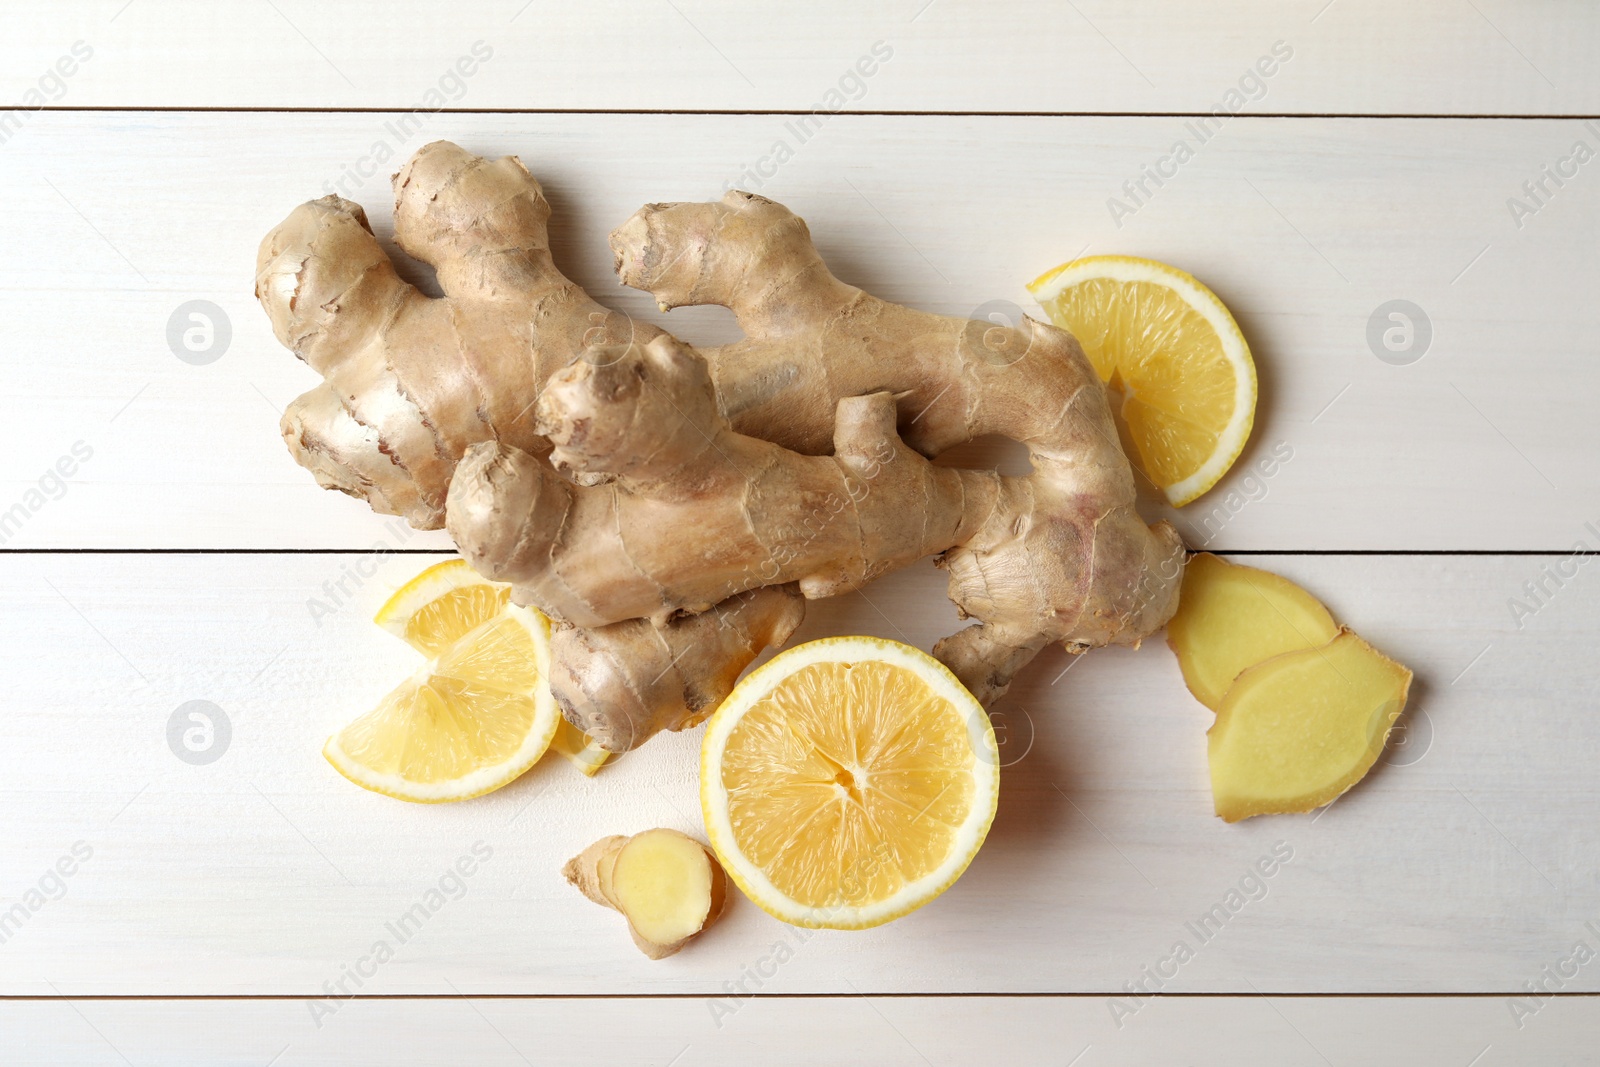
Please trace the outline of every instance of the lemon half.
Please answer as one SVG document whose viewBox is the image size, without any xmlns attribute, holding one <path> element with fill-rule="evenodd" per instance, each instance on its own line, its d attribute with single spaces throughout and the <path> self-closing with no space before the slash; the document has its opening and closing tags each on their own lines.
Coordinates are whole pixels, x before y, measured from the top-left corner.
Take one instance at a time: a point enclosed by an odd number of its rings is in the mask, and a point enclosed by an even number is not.
<svg viewBox="0 0 1600 1067">
<path fill-rule="evenodd" d="M 953 884 L 975 856 L 992 822 L 999 792 L 995 734 L 982 707 L 941 663 L 913 647 L 867 636 L 817 640 L 783 652 L 742 680 L 709 720 L 702 750 L 701 791 L 707 835 L 725 870 L 756 904 L 783 921 L 802 926 L 853 929 L 875 926 L 907 914 L 932 900 Z"/>
</svg>

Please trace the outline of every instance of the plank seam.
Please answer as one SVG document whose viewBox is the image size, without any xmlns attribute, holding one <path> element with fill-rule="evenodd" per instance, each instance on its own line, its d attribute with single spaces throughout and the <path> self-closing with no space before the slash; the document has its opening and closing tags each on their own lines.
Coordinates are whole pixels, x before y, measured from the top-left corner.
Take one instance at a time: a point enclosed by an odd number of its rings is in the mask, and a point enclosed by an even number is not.
<svg viewBox="0 0 1600 1067">
<path fill-rule="evenodd" d="M 331 999 L 364 1001 L 455 1000 L 681 1000 L 723 997 L 722 991 L 698 992 L 628 993 L 440 993 L 352 994 Z M 1527 996 L 1527 990 L 1468 992 L 1266 992 L 1254 991 L 1150 992 L 1145 997 L 1180 999 L 1253 999 L 1261 997 L 1301 999 L 1489 999 Z M 1127 997 L 1126 990 L 1090 992 L 855 992 L 815 992 L 801 993 L 753 992 L 742 995 L 750 999 L 780 1000 L 877 998 L 1010 999 L 1098 999 Z M 119 1001 L 263 1001 L 330 1000 L 324 991 L 303 994 L 31 994 L 0 995 L 0 1002 Z M 1540 994 L 1544 997 L 1562 999 L 1600 998 L 1600 991 L 1553 991 Z"/>
<path fill-rule="evenodd" d="M 1188 549 L 1191 555 L 1203 552 L 1226 556 L 1473 557 L 1566 557 L 1573 554 L 1571 549 L 1303 549 L 1281 548 L 1233 549 L 1231 548 Z M 374 550 L 369 548 L 201 548 L 6 547 L 0 549 L 0 557 L 7 555 L 368 555 Z M 444 548 L 392 548 L 385 550 L 387 555 L 453 555 L 454 549 Z"/>
<path fill-rule="evenodd" d="M 404 106 L 366 107 L 107 105 L 48 105 L 37 108 L 0 104 L 0 110 L 23 110 L 54 113 L 89 113 L 344 114 L 394 114 L 410 110 Z M 1230 117 L 1247 120 L 1280 119 L 1518 121 L 1590 121 L 1600 119 L 1600 113 L 1465 113 L 1241 112 Z M 531 115 L 706 116 L 799 117 L 814 114 L 807 109 L 486 108 L 444 108 L 432 113 L 446 115 Z M 835 116 L 882 117 L 1076 118 L 1209 118 L 1211 111 L 1058 111 L 846 110 L 830 113 Z"/>
</svg>

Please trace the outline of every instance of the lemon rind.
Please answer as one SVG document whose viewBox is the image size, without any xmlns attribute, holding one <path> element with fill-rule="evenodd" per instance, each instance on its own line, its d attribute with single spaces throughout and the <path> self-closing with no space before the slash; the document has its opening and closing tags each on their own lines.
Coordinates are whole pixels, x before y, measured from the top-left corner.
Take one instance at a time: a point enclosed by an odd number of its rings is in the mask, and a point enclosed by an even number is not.
<svg viewBox="0 0 1600 1067">
<path fill-rule="evenodd" d="M 474 585 L 501 586 L 505 584 L 492 582 L 478 574 L 465 559 L 459 557 L 442 561 L 427 568 L 398 589 L 378 610 L 373 620 L 381 628 L 405 641 L 407 625 L 416 612 L 444 594 Z"/>
</svg>

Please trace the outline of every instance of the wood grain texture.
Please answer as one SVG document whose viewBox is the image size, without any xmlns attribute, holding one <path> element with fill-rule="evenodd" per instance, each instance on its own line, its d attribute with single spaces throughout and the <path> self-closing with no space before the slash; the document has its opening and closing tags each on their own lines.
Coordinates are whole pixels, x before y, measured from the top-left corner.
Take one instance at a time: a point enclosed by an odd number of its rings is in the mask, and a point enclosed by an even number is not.
<svg viewBox="0 0 1600 1067">
<path fill-rule="evenodd" d="M 615 919 L 561 882 L 559 864 L 598 836 L 664 824 L 698 834 L 696 733 L 662 737 L 589 781 L 553 758 L 512 786 L 473 803 L 411 806 L 350 786 L 319 758 L 321 740 L 416 667 L 416 655 L 367 620 L 388 593 L 429 559 L 349 556 L 10 556 L 0 566 L 0 640 L 16 664 L 0 729 L 3 904 L 22 898 L 80 840 L 93 855 L 1 945 L 0 994 L 314 994 L 358 966 L 374 972 L 359 989 L 371 993 L 714 993 L 787 945 L 767 992 L 1116 992 L 1154 968 L 1168 992 L 1515 992 L 1572 953 L 1578 939 L 1600 949 L 1600 891 L 1594 879 L 1600 726 L 1589 712 L 1600 673 L 1590 652 L 1600 635 L 1600 593 L 1584 569 L 1518 631 L 1506 602 L 1549 561 L 1530 557 L 1266 557 L 1254 561 L 1303 583 L 1379 648 L 1418 670 L 1406 744 L 1356 790 L 1316 816 L 1261 818 L 1228 827 L 1211 814 L 1204 753 L 1210 714 L 1188 695 L 1166 647 L 1043 656 L 995 712 L 1004 762 L 998 820 L 974 866 L 936 903 L 871 932 L 799 934 L 742 900 L 693 949 L 659 964 L 642 958 Z M 800 636 L 872 632 L 926 646 L 958 625 L 928 567 L 884 579 L 861 595 L 816 604 Z M 168 719 L 189 700 L 214 701 L 231 723 L 231 744 L 214 764 L 192 767 L 168 749 Z M 372 570 L 338 611 L 314 619 L 307 602 L 345 574 Z M 390 926 L 437 888 L 446 895 L 416 929 Z M 493 852 L 467 879 L 441 878 L 479 842 Z M 1235 889 L 1246 897 L 1214 927 L 1196 924 Z M 1568 990 L 1600 991 L 1600 970 L 1591 964 L 1565 983 Z M 1293 855 L 1263 879 L 1254 865 L 1276 849 Z M 394 956 L 379 967 L 363 962 L 383 940 Z M 1170 963 L 1180 940 L 1194 958 Z"/>
<path fill-rule="evenodd" d="M 1600 515 L 1597 343 L 1600 332 L 1600 174 L 1590 162 L 1531 215 L 1513 220 L 1506 201 L 1581 140 L 1600 151 L 1600 122 L 1283 119 L 1234 119 L 1131 215 L 1113 221 L 1106 202 L 1191 130 L 1176 118 L 836 117 L 758 188 L 800 211 L 839 275 L 889 299 L 965 315 L 996 299 L 1033 309 L 1024 281 L 1079 252 L 1143 254 L 1197 270 L 1232 308 L 1254 347 L 1263 389 L 1253 444 L 1222 486 L 1174 517 L 1191 544 L 1234 549 L 1568 549 Z M 604 235 L 647 200 L 712 198 L 792 130 L 783 116 L 441 116 L 410 138 L 395 138 L 387 115 L 44 114 L 5 147 L 0 189 L 10 212 L 0 258 L 0 337 L 12 355 L 0 368 L 0 408 L 16 442 L 5 463 L 5 511 L 80 439 L 95 452 L 62 495 L 6 530 L 8 547 L 361 548 L 396 539 L 382 520 L 314 483 L 287 459 L 275 426 L 280 408 L 316 379 L 275 342 L 250 292 L 256 242 L 296 204 L 340 183 L 388 233 L 387 172 L 425 140 L 448 136 L 484 154 L 519 153 L 549 190 L 557 261 L 603 300 L 701 342 L 735 337 L 728 315 L 711 307 L 658 315 L 647 295 L 618 287 Z M 232 346 L 208 367 L 182 363 L 168 346 L 169 319 L 192 299 L 214 301 L 232 322 Z M 1367 340 L 1373 313 L 1393 298 L 1418 303 L 1431 323 L 1432 345 L 1410 366 L 1381 362 Z M 363 180 L 350 169 L 370 144 L 391 142 L 397 158 Z M 1292 458 L 1262 478 L 1258 465 L 1284 449 Z M 407 543 L 444 548 L 439 536 Z"/>
<path fill-rule="evenodd" d="M 1250 107 L 1270 112 L 1405 114 L 1591 114 L 1600 109 L 1600 13 L 1580 0 L 1521 5 L 1504 0 L 1399 5 L 1375 0 L 1230 0 L 1215 3 L 1018 0 L 1001 6 L 969 0 L 903 0 L 881 5 L 827 0 L 777 10 L 728 0 L 686 0 L 558 5 L 522 0 L 455 2 L 444 20 L 434 4 L 362 0 L 330 9 L 311 0 L 228 0 L 203 6 L 98 0 L 70 5 L 12 5 L 0 40 L 0 98 L 20 103 L 76 40 L 92 45 L 94 56 L 65 82 L 59 106 L 411 108 L 444 82 L 440 101 L 466 108 L 810 109 L 821 106 L 893 111 L 1208 112 L 1281 40 L 1294 58 Z M 843 78 L 881 40 L 893 57 L 858 90 Z M 466 79 L 450 82 L 454 64 L 479 40 L 493 51 L 489 63 Z"/>
<path fill-rule="evenodd" d="M 0 1020 L 11 1051 L 65 1067 L 158 1063 L 166 1067 L 210 1067 L 225 1063 L 298 1067 L 442 1063 L 632 1067 L 870 1063 L 893 1067 L 938 1067 L 1002 1062 L 1027 1067 L 1135 1067 L 1171 1063 L 1210 1067 L 1257 1063 L 1283 1067 L 1325 1067 L 1329 1064 L 1411 1067 L 1419 1063 L 1504 1067 L 1517 1064 L 1574 1065 L 1591 1063 L 1600 1002 L 1591 998 L 1554 1000 L 1518 1030 L 1502 998 L 1312 999 L 1258 997 L 1155 1000 L 1117 1028 L 1101 998 L 852 998 L 748 1000 L 732 1015 L 712 1015 L 713 1002 L 700 999 L 353 1001 L 315 1025 L 304 1001 L 123 1002 L 79 1001 L 0 1003 Z"/>
</svg>

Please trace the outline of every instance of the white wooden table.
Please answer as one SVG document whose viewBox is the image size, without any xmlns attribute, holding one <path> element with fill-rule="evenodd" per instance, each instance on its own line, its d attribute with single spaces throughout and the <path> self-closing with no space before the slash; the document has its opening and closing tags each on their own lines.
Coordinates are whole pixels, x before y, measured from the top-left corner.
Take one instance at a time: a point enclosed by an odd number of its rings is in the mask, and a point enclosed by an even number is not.
<svg viewBox="0 0 1600 1067">
<path fill-rule="evenodd" d="M 1580 1064 L 1600 1060 L 1600 715 L 1600 568 L 1583 557 L 1600 539 L 1600 80 L 1600 10 L 1582 1 L 1156 3 L 814 0 L 775 11 L 730 0 L 450 3 L 98 0 L 6 8 L 1 27 L 0 110 L 0 376 L 6 446 L 0 478 L 0 642 L 6 661 L 0 729 L 0 1062 L 8 1064 L 813 1064 Z M 997 711 L 1007 762 L 995 830 L 968 874 L 935 905 L 874 932 L 799 934 L 742 900 L 691 952 L 654 964 L 558 876 L 559 862 L 598 835 L 662 824 L 697 832 L 694 735 L 663 737 L 589 781 L 554 759 L 490 798 L 442 808 L 410 807 L 351 787 L 320 759 L 320 741 L 414 666 L 412 655 L 368 621 L 389 591 L 449 548 L 314 487 L 278 441 L 278 410 L 315 379 L 275 342 L 250 292 L 255 244 L 295 203 L 339 188 L 388 233 L 388 172 L 434 138 L 524 159 L 550 194 L 557 261 L 602 299 L 695 341 L 729 337 L 730 318 L 713 308 L 658 315 L 646 295 L 617 287 L 603 236 L 641 204 L 753 188 L 801 211 L 838 274 L 883 296 L 948 313 L 1025 297 L 1023 281 L 1084 251 L 1149 255 L 1193 270 L 1232 306 L 1253 345 L 1263 389 L 1252 448 L 1222 487 L 1173 517 L 1191 541 L 1290 575 L 1418 675 L 1403 742 L 1362 786 L 1320 814 L 1223 824 L 1210 814 L 1201 709 L 1165 647 L 1042 656 Z M 864 631 L 927 645 L 957 624 L 939 576 L 925 565 L 813 610 L 801 636 Z M 479 841 L 493 857 L 380 967 L 365 961 L 398 916 Z M 231 334 L 201 366 L 175 357 L 168 320 L 195 299 L 216 305 Z M 219 759 L 192 765 L 168 748 L 168 720 L 196 699 L 220 708 Z M 1190 928 L 1276 846 L 1293 856 L 1206 942 Z M 1421 309 L 1396 352 L 1368 340 L 1394 299 Z M 1269 480 L 1245 480 L 1246 464 L 1285 447 L 1292 456 Z M 337 612 L 316 618 L 306 605 L 349 573 Z M 841 103 L 802 144 L 792 122 Z M 438 103 L 411 133 L 396 113 Z M 1160 163 L 1184 139 L 1194 158 Z"/>
</svg>

